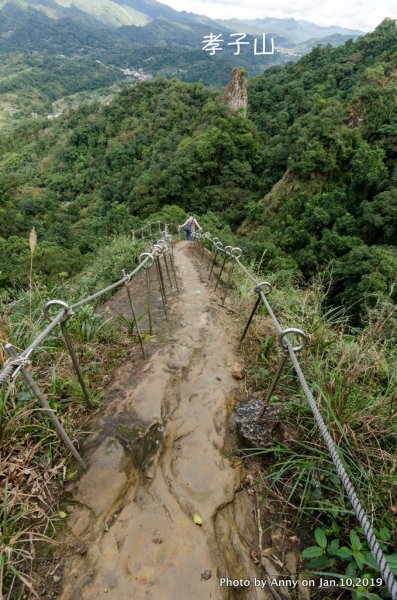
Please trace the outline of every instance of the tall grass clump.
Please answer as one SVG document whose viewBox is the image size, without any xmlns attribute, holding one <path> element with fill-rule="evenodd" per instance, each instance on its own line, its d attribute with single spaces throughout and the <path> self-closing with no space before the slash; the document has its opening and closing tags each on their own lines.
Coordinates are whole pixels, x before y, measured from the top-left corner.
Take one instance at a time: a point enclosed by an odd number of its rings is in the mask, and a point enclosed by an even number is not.
<svg viewBox="0 0 397 600">
<path fill-rule="evenodd" d="M 29 288 L 30 310 L 29 314 L 30 318 L 30 322 L 32 319 L 32 304 L 33 282 L 33 260 L 34 254 L 36 250 L 37 244 L 37 237 L 35 227 L 33 227 L 30 233 L 29 239 L 30 257 L 29 280 Z"/>
<path fill-rule="evenodd" d="M 383 299 L 367 311 L 367 316 L 361 328 L 351 326 L 345 310 L 341 307 L 329 305 L 327 295 L 332 272 L 319 274 L 305 287 L 293 271 L 284 270 L 283 274 L 270 272 L 252 262 L 249 267 L 258 280 L 268 280 L 275 286 L 268 299 L 282 327 L 298 327 L 309 335 L 309 344 L 299 357 L 306 378 L 341 457 L 369 517 L 376 528 L 390 533 L 385 549 L 389 556 L 397 546 L 397 476 L 397 423 L 396 374 L 397 306 Z M 349 545 L 349 531 L 357 527 L 357 521 L 293 368 L 289 360 L 269 405 L 277 409 L 278 421 L 288 433 L 287 441 L 274 434 L 266 447 L 244 450 L 245 454 L 260 462 L 261 468 L 256 483 L 264 498 L 279 505 L 279 515 L 299 530 L 313 529 L 315 525 L 339 529 L 340 543 Z M 248 373 L 249 393 L 264 398 L 282 355 L 276 328 L 263 306 L 254 319 L 243 347 Z M 253 283 L 235 268 L 233 281 L 240 314 L 247 318 L 256 299 Z M 359 532 L 362 544 L 366 544 L 363 532 Z M 241 328 L 246 324 L 242 318 Z"/>
<path fill-rule="evenodd" d="M 39 598 L 34 587 L 34 542 L 50 539 L 59 520 L 58 505 L 63 482 L 70 472 L 76 472 L 72 464 L 68 472 L 69 458 L 52 425 L 43 414 L 41 408 L 20 375 L 12 385 L 4 384 L 0 392 L 0 586 L 5 598 L 22 598 L 27 593 Z M 121 236 L 113 239 L 99 250 L 92 262 L 80 274 L 67 279 L 61 276 L 58 283 L 52 287 L 36 278 L 33 285 L 33 256 L 38 242 L 33 228 L 30 235 L 31 265 L 30 276 L 27 288 L 14 295 L 11 303 L 3 302 L 0 320 L 0 369 L 6 360 L 5 343 L 10 342 L 20 351 L 27 347 L 48 323 L 43 314 L 43 307 L 48 300 L 56 298 L 71 304 L 107 286 L 122 277 L 122 270 L 132 271 L 137 265 L 138 255 L 145 249 L 140 245 L 132 245 L 129 237 Z M 32 356 L 31 372 L 72 439 L 80 437 L 91 414 L 87 410 L 59 329 L 52 333 Z M 131 346 L 106 311 L 95 311 L 111 294 L 107 294 L 94 303 L 80 307 L 68 322 L 68 329 L 80 358 L 95 404 L 99 397 L 95 390 L 103 387 L 104 374 L 112 362 L 112 355 L 119 356 Z"/>
</svg>

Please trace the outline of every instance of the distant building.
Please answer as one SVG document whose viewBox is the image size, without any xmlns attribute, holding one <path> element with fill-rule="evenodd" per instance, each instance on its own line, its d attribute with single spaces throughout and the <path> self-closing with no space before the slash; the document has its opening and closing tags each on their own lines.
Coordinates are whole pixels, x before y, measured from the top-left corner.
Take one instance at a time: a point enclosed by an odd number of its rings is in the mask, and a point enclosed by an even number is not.
<svg viewBox="0 0 397 600">
<path fill-rule="evenodd" d="M 125 69 L 120 69 L 124 76 L 128 81 L 132 81 L 136 80 L 138 81 L 151 80 L 153 77 L 153 75 L 147 72 L 145 72 L 143 68 L 134 69 L 132 68 L 127 68 Z"/>
</svg>

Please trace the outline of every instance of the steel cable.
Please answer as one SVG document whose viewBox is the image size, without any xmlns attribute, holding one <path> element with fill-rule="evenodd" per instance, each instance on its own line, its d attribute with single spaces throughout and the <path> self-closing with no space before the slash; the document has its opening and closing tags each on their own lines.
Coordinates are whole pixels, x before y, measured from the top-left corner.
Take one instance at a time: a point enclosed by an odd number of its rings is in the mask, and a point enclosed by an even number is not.
<svg viewBox="0 0 397 600">
<path fill-rule="evenodd" d="M 288 351 L 302 388 L 316 421 L 347 495 L 359 522 L 365 533 L 371 552 L 378 566 L 384 582 L 388 589 L 393 600 L 397 600 L 397 582 L 387 562 L 384 554 L 374 533 L 372 526 L 358 497 L 348 474 L 340 459 L 337 449 L 314 399 L 304 375 L 294 349 L 288 340 L 281 343 Z M 254 277 L 237 257 L 235 257 L 235 262 L 246 275 L 254 284 L 265 306 L 279 333 L 284 339 L 284 334 L 289 330 L 283 331 L 269 303 L 265 293 L 260 289 L 260 285 Z M 205 234 L 203 237 L 209 239 L 217 249 L 219 240 Z"/>
<path fill-rule="evenodd" d="M 365 533 L 369 546 L 379 568 L 383 579 L 391 595 L 393 600 L 397 600 L 397 582 L 387 562 L 367 516 L 356 493 L 348 474 L 340 459 L 339 455 L 334 442 L 328 431 L 325 423 L 312 394 L 301 368 L 297 357 L 289 342 L 287 348 L 304 393 L 313 413 L 323 438 L 326 444 L 339 476 L 345 489 L 347 495 L 352 505 L 358 520 Z"/>
<path fill-rule="evenodd" d="M 128 282 L 143 269 L 146 269 L 147 263 L 152 259 L 147 255 L 143 261 L 131 272 L 121 279 L 91 295 L 73 304 L 68 309 L 64 308 L 53 318 L 49 324 L 31 343 L 18 357 L 11 358 L 5 363 L 4 367 L 0 373 L 0 384 L 8 381 L 15 376 L 26 363 L 27 359 L 34 350 L 41 345 L 44 340 L 64 319 L 67 314 L 71 314 L 73 310 L 78 308 L 93 301 L 107 293 Z M 163 246 L 159 251 L 160 253 L 169 251 L 170 247 L 169 243 L 164 240 L 160 240 Z M 168 235 L 168 229 L 165 229 L 164 236 Z"/>
</svg>

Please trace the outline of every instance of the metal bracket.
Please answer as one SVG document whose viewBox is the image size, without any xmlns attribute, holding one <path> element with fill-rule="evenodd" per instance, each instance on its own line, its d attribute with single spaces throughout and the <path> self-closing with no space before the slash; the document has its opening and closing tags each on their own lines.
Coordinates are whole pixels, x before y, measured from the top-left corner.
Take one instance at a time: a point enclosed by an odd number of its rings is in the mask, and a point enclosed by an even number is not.
<svg viewBox="0 0 397 600">
<path fill-rule="evenodd" d="M 46 304 L 43 309 L 44 316 L 50 321 L 54 320 L 53 319 L 50 314 L 49 309 L 53 306 L 59 306 L 63 309 L 65 310 L 65 314 L 63 320 L 62 318 L 62 322 L 64 322 L 70 319 L 74 313 L 73 312 L 73 311 L 67 303 L 61 300 L 57 300 L 55 299 L 46 303 Z"/>
<path fill-rule="evenodd" d="M 284 351 L 288 351 L 289 347 L 295 352 L 299 352 L 305 348 L 308 337 L 306 334 L 299 329 L 295 328 L 288 328 L 284 330 L 279 334 L 279 341 Z M 286 337 L 291 334 L 293 334 L 300 337 L 301 341 L 300 345 L 292 346 Z"/>
<path fill-rule="evenodd" d="M 154 258 L 153 254 L 148 252 L 144 252 L 139 255 L 138 260 L 139 264 L 142 264 L 146 258 L 149 258 L 149 264 L 146 264 L 145 269 L 149 269 L 153 264 L 154 262 Z"/>
</svg>

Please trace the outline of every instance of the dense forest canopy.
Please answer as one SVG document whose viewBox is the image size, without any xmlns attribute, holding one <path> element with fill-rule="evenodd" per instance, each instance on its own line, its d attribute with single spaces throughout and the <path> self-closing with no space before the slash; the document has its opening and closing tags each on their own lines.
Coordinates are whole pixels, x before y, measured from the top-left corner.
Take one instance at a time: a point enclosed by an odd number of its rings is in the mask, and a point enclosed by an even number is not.
<svg viewBox="0 0 397 600">
<path fill-rule="evenodd" d="M 349 305 L 356 324 L 361 320 L 366 304 L 397 293 L 390 287 L 397 270 L 396 240 L 397 236 L 397 31 L 395 21 L 386 20 L 371 34 L 338 48 L 318 47 L 295 64 L 275 67 L 250 81 L 248 118 L 230 112 L 216 92 L 207 89 L 200 83 L 189 84 L 161 79 L 140 83 L 118 94 L 110 105 L 88 104 L 50 123 L 46 119 L 24 120 L 14 132 L 0 131 L 0 284 L 6 296 L 18 285 L 26 285 L 29 261 L 28 232 L 35 225 L 39 241 L 35 267 L 39 276 L 51 282 L 70 275 L 87 263 L 95 250 L 111 235 L 128 232 L 134 223 L 171 204 L 200 213 L 213 212 L 214 226 L 228 226 L 238 235 L 248 256 L 258 259 L 264 254 L 263 269 L 285 269 L 308 279 L 320 269 L 332 272 L 330 301 Z"/>
<path fill-rule="evenodd" d="M 395 21 L 387 19 L 371 34 L 336 49 L 318 47 L 296 64 L 274 69 L 250 83 L 250 116 L 260 132 L 263 143 L 259 156 L 260 188 L 267 195 L 252 209 L 256 215 L 250 228 L 256 240 L 268 240 L 268 258 L 283 253 L 306 277 L 328 264 L 332 264 L 334 280 L 330 294 L 334 299 L 356 305 L 356 315 L 363 297 L 373 304 L 378 293 L 395 295 L 390 285 L 397 272 L 396 252 L 397 226 L 397 32 Z"/>
</svg>

